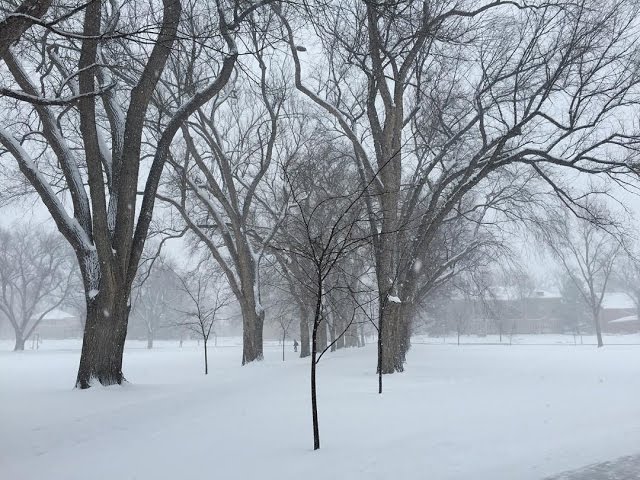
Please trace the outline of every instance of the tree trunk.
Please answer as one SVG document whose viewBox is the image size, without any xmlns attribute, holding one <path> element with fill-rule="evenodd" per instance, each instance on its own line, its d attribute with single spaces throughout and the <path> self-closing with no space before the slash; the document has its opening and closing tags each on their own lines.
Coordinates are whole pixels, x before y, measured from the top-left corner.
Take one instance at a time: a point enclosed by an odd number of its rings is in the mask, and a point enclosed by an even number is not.
<svg viewBox="0 0 640 480">
<path fill-rule="evenodd" d="M 333 337 L 332 341 L 336 340 L 335 347 L 337 349 L 341 349 L 345 347 L 345 337 L 347 333 L 345 331 L 346 325 L 345 316 L 348 314 L 346 313 L 347 307 L 347 299 L 343 299 L 342 302 L 343 302 L 336 310 L 333 315 L 332 319 L 333 319 L 332 323 L 333 329 L 332 335 Z"/>
<path fill-rule="evenodd" d="M 283 332 L 282 343 L 282 360 L 284 363 L 285 359 L 285 342 L 286 336 L 285 332 Z"/>
<path fill-rule="evenodd" d="M 312 422 L 314 442 L 314 450 L 318 450 L 320 448 L 319 429 L 318 417 L 317 398 L 316 375 L 316 362 L 317 348 L 316 343 L 317 335 L 315 329 L 312 338 L 311 369 L 311 390 L 312 412 Z"/>
<path fill-rule="evenodd" d="M 303 309 L 300 309 L 300 323 L 299 327 L 300 333 L 300 358 L 304 358 L 310 356 L 311 353 L 310 348 L 310 343 L 309 326 L 308 319 L 306 313 Z"/>
<path fill-rule="evenodd" d="M 264 313 L 258 314 L 254 305 L 249 302 L 242 303 L 243 329 L 243 348 L 242 365 L 255 361 L 259 361 L 263 360 L 263 335 Z"/>
<path fill-rule="evenodd" d="M 352 323 L 347 329 L 344 340 L 344 347 L 349 348 L 358 346 L 357 327 L 357 323 Z"/>
<path fill-rule="evenodd" d="M 332 321 L 329 327 L 330 339 L 330 345 L 331 343 L 330 351 L 332 352 L 336 351 L 337 346 L 336 337 L 337 333 L 336 332 L 336 324 L 337 318 L 334 314 Z"/>
<path fill-rule="evenodd" d="M 147 349 L 151 349 L 153 348 L 154 338 L 153 331 L 149 330 L 147 332 Z"/>
<path fill-rule="evenodd" d="M 599 311 L 593 313 L 593 315 L 596 333 L 597 339 L 597 346 L 598 348 L 603 347 L 603 340 L 600 322 L 600 318 Z"/>
<path fill-rule="evenodd" d="M 310 381 L 311 393 L 312 415 L 312 422 L 314 445 L 314 451 L 320 449 L 319 426 L 317 400 L 317 385 L 316 381 L 317 359 L 317 351 L 322 351 L 325 347 L 318 347 L 318 340 L 320 331 L 324 330 L 325 345 L 326 347 L 326 326 L 321 316 L 322 308 L 322 284 L 319 280 L 318 292 L 313 319 L 313 325 L 311 339 L 311 368 Z"/>
<path fill-rule="evenodd" d="M 380 350 L 382 357 L 378 367 L 384 375 L 404 371 L 404 365 L 409 346 L 409 327 L 401 304 L 386 301 L 386 305 L 381 305 L 381 314 L 379 319 L 381 326 L 379 336 Z"/>
<path fill-rule="evenodd" d="M 207 340 L 209 340 L 205 338 L 204 341 L 204 361 L 205 371 L 205 375 L 208 375 L 208 357 Z"/>
<path fill-rule="evenodd" d="M 25 344 L 26 340 L 24 337 L 22 332 L 16 332 L 15 335 L 15 340 L 14 351 L 23 351 L 25 348 Z"/>
<path fill-rule="evenodd" d="M 327 338 L 327 322 L 320 318 L 317 328 L 316 336 L 315 340 L 317 351 L 322 351 L 326 348 L 328 339 Z M 313 338 L 312 341 L 313 344 Z"/>
<path fill-rule="evenodd" d="M 121 384 L 125 381 L 122 371 L 122 365 L 125 341 L 127 330 L 129 310 L 127 303 L 130 293 L 129 289 L 119 288 L 111 292 L 102 290 L 94 299 L 87 299 L 87 317 L 85 325 L 80 362 L 76 384 L 76 388 L 87 389 L 96 381 L 105 386 Z"/>
</svg>

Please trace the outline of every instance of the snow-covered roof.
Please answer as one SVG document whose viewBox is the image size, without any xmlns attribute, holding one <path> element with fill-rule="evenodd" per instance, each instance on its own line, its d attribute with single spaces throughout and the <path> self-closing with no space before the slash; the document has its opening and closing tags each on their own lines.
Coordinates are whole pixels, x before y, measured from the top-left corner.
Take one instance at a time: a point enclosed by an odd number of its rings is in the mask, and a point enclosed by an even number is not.
<svg viewBox="0 0 640 480">
<path fill-rule="evenodd" d="M 603 299 L 602 306 L 603 309 L 635 309 L 635 304 L 632 298 L 627 294 L 623 292 L 610 292 L 605 294 Z"/>
<path fill-rule="evenodd" d="M 46 314 L 43 319 L 46 320 L 58 320 L 74 318 L 77 316 L 59 309 L 54 309 Z M 41 312 L 33 316 L 38 318 L 41 314 Z"/>
<path fill-rule="evenodd" d="M 632 316 L 627 316 L 613 320 L 612 320 L 608 322 L 609 324 L 616 323 L 624 323 L 637 322 L 639 318 L 635 315 L 630 315 Z"/>
<path fill-rule="evenodd" d="M 491 289 L 496 298 L 500 300 L 513 300 L 521 298 L 521 292 L 519 292 L 517 287 L 513 286 L 498 286 Z M 542 298 L 546 299 L 555 298 L 562 298 L 560 293 L 538 288 L 535 288 L 527 293 L 527 299 L 537 299 Z"/>
</svg>

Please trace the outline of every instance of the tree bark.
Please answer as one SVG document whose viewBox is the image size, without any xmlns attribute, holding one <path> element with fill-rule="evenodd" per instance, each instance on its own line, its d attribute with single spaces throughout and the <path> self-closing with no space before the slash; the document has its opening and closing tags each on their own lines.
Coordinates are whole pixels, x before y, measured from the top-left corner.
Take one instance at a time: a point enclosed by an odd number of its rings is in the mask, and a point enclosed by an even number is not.
<svg viewBox="0 0 640 480">
<path fill-rule="evenodd" d="M 35 23 L 45 15 L 51 5 L 52 0 L 24 0 L 14 12 L 22 16 L 8 14 L 0 24 L 0 58 L 5 54 L 13 43 L 19 40 L 20 36 Z"/>
<path fill-rule="evenodd" d="M 122 366 L 124 347 L 128 323 L 129 308 L 126 303 L 130 293 L 127 288 L 122 287 L 111 291 L 102 291 L 93 299 L 87 297 L 87 313 L 80 362 L 76 384 L 76 388 L 87 389 L 96 381 L 105 386 L 120 384 L 126 381 L 122 372 Z"/>
<path fill-rule="evenodd" d="M 261 361 L 263 358 L 263 335 L 264 313 L 258 314 L 252 302 L 244 302 L 241 306 L 243 319 L 243 346 L 242 365 L 255 361 Z"/>
<path fill-rule="evenodd" d="M 381 305 L 379 320 L 382 325 L 379 336 L 381 358 L 378 367 L 384 375 L 404 371 L 404 365 L 407 352 L 409 348 L 409 326 L 405 317 L 403 308 L 401 308 L 401 304 L 386 301 L 386 305 Z"/>
</svg>

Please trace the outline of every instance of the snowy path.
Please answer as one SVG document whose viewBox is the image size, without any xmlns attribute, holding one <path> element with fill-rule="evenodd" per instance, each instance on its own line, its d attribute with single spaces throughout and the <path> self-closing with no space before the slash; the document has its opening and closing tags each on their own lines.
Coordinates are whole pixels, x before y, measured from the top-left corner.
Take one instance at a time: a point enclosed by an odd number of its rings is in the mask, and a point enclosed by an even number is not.
<svg viewBox="0 0 640 480">
<path fill-rule="evenodd" d="M 71 388 L 78 358 L 78 351 L 0 352 L 0 478 L 14 480 L 136 479 L 143 480 L 200 479 L 202 475 L 225 479 L 344 479 L 535 480 L 584 465 L 637 453 L 640 437 L 640 347 L 622 346 L 604 348 L 553 346 L 489 346 L 414 345 L 405 374 L 386 378 L 384 396 L 376 395 L 375 348 L 355 349 L 326 356 L 319 367 L 321 451 L 312 452 L 307 366 L 306 361 L 290 357 L 284 364 L 278 360 L 278 348 L 269 349 L 264 363 L 240 368 L 240 348 L 217 348 L 211 354 L 211 374 L 205 378 L 200 371 L 201 353 L 195 348 L 128 349 L 124 369 L 132 384 L 127 386 L 76 391 Z"/>
<path fill-rule="evenodd" d="M 640 479 L 640 454 L 633 456 L 627 456 L 611 461 L 589 466 L 581 469 L 564 473 L 544 480 L 636 480 Z"/>
</svg>

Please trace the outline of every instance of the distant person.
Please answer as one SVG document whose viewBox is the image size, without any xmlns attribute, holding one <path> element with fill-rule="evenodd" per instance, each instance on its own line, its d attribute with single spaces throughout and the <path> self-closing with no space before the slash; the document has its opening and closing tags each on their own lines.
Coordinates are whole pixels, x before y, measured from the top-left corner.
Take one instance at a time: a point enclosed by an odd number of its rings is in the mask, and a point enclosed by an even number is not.
<svg viewBox="0 0 640 480">
<path fill-rule="evenodd" d="M 297 352 L 298 350 L 298 343 L 296 339 L 294 339 L 294 352 Z"/>
</svg>

